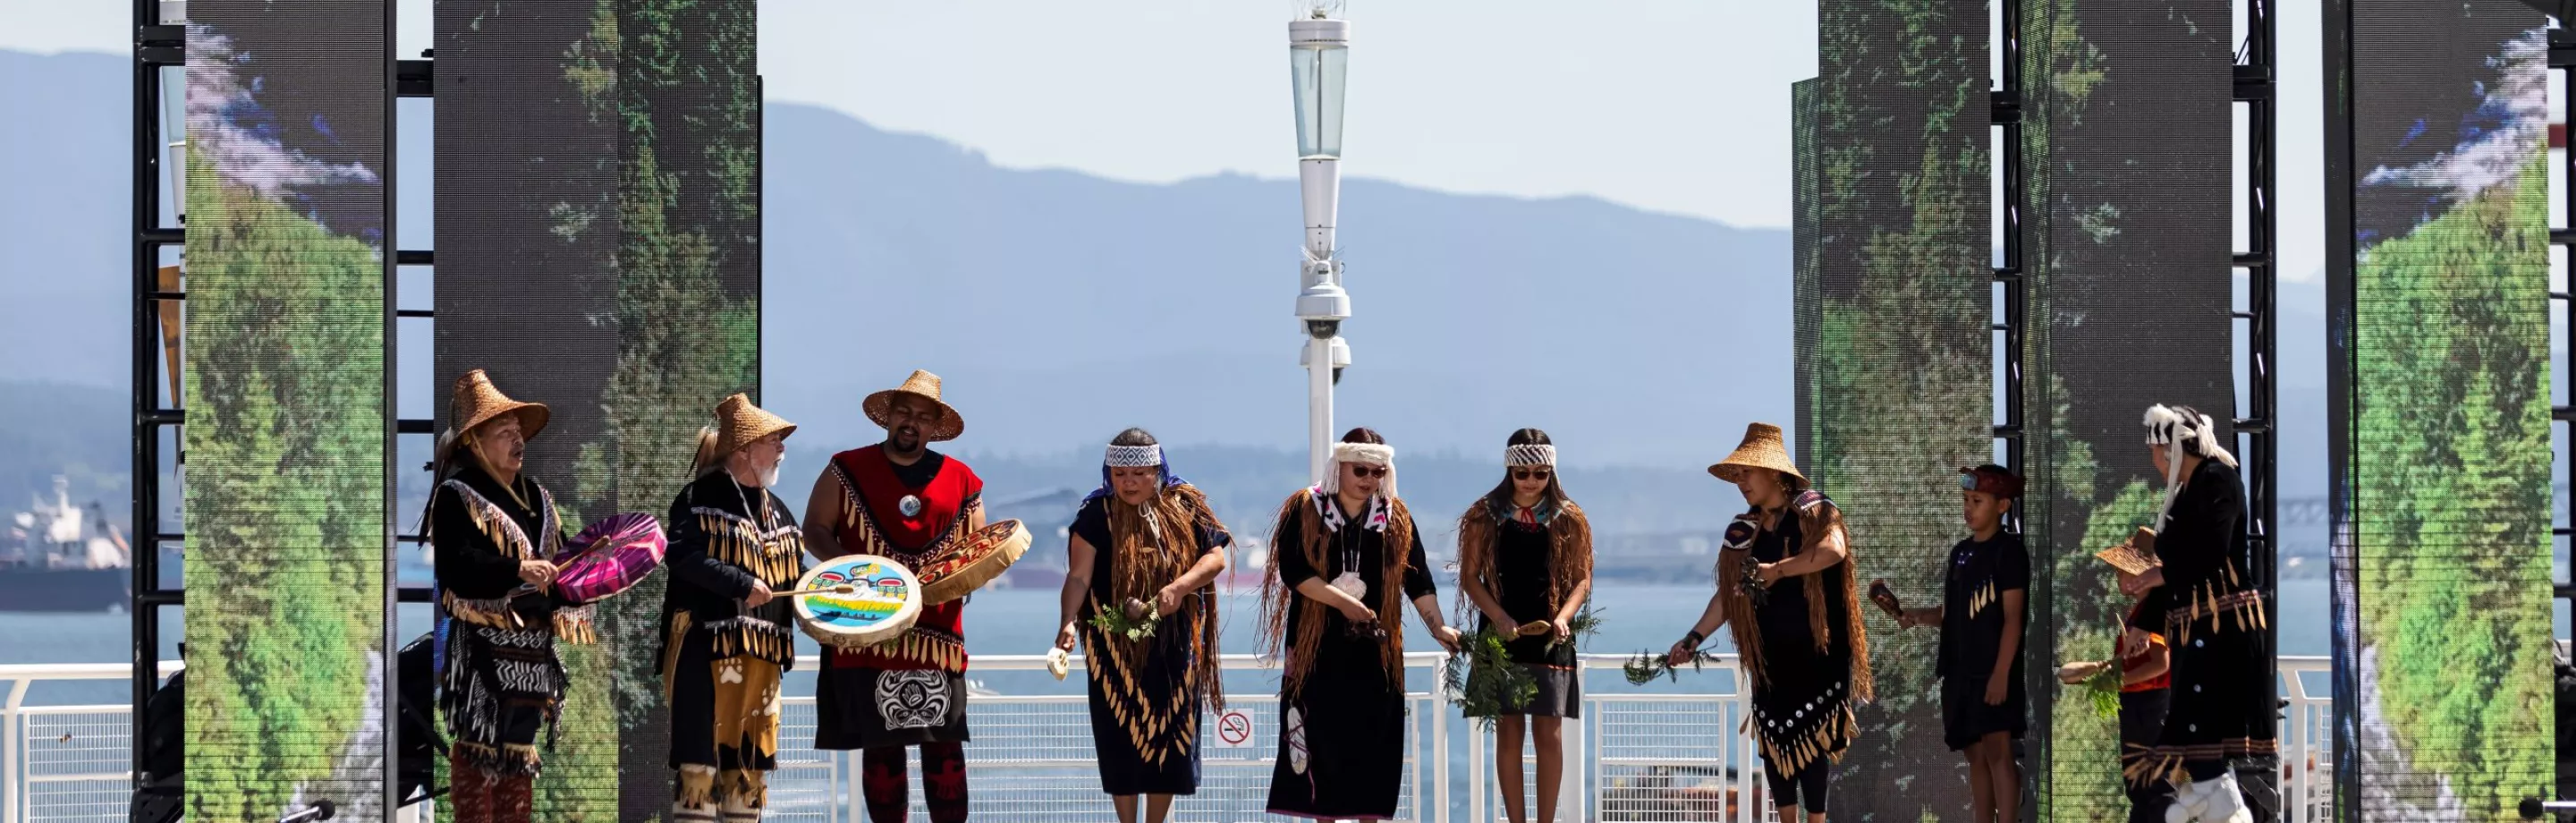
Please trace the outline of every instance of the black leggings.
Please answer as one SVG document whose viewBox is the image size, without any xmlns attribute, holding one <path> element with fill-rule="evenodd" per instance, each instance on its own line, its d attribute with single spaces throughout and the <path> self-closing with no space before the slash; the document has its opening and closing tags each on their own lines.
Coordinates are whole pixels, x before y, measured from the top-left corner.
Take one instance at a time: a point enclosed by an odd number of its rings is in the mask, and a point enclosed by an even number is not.
<svg viewBox="0 0 2576 823">
<path fill-rule="evenodd" d="M 1783 809 L 1797 807 L 1810 814 L 1818 814 L 1827 812 L 1828 788 L 1834 768 L 1833 760 L 1819 757 L 1800 772 L 1783 775 L 1776 766 L 1766 761 L 1764 765 L 1766 779 L 1776 806 Z"/>
</svg>

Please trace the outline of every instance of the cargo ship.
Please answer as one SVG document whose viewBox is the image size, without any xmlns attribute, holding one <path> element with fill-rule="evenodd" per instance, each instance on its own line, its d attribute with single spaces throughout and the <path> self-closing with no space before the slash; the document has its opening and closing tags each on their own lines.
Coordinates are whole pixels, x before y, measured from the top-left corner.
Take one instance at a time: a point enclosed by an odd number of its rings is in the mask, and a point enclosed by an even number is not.
<svg viewBox="0 0 2576 823">
<path fill-rule="evenodd" d="M 68 501 L 68 478 L 55 477 L 53 500 L 36 499 L 30 509 L 12 514 L 5 535 L 0 535 L 0 612 L 71 612 L 110 611 L 124 608 L 130 597 L 130 547 L 120 531 L 106 520 L 97 502 L 81 508 Z"/>
</svg>

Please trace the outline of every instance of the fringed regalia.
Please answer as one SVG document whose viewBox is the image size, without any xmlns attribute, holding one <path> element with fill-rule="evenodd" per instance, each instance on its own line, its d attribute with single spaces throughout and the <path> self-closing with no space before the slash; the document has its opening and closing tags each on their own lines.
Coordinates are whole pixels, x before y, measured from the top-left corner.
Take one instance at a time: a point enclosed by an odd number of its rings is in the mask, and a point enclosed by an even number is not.
<svg viewBox="0 0 2576 823">
<path fill-rule="evenodd" d="M 2132 781 L 2162 779 L 2178 784 L 2218 777 L 2230 760 L 2277 757 L 2276 690 L 2269 667 L 2273 656 L 2261 590 L 2247 583 L 2234 564 L 2248 553 L 2243 488 L 2235 470 L 2218 459 L 2204 460 L 2176 494 L 2154 548 L 2162 563 L 2163 584 L 2145 595 L 2130 625 L 2166 636 L 2171 645 L 2170 707 L 2155 746 L 2125 751 L 2125 773 Z"/>
<path fill-rule="evenodd" d="M 1592 575 L 1591 531 L 1584 510 L 1570 501 L 1542 500 L 1538 506 L 1525 509 L 1496 494 L 1473 503 L 1458 522 L 1460 579 L 1479 581 L 1515 622 L 1555 621 L 1576 587 Z M 1581 692 L 1575 645 L 1555 642 L 1552 633 L 1506 640 L 1505 649 L 1512 663 L 1525 669 L 1537 683 L 1536 695 L 1524 703 L 1506 699 L 1498 713 L 1571 718 L 1580 717 Z M 1473 616 L 1480 630 L 1491 631 L 1491 621 L 1466 597 L 1462 581 L 1458 607 L 1461 618 Z"/>
<path fill-rule="evenodd" d="M 1099 493 L 1084 502 L 1070 530 L 1095 549 L 1089 594 L 1077 616 L 1085 654 L 1091 724 L 1104 793 L 1118 796 L 1145 794 L 1191 795 L 1199 785 L 1202 759 L 1200 721 L 1204 705 L 1223 709 L 1223 681 L 1218 654 L 1215 586 L 1211 583 L 1181 598 L 1177 613 L 1162 615 L 1149 636 L 1133 640 L 1098 629 L 1090 621 L 1099 611 L 1120 609 L 1131 599 L 1153 605 L 1159 592 L 1210 552 L 1219 551 L 1232 540 L 1196 488 L 1175 480 L 1144 506 L 1129 506 L 1112 493 Z"/>
<path fill-rule="evenodd" d="M 1263 614 L 1270 654 L 1284 656 L 1279 748 L 1266 807 L 1270 813 L 1318 819 L 1384 819 L 1392 816 L 1398 800 L 1406 725 L 1402 617 L 1407 602 L 1437 593 L 1413 519 L 1400 499 L 1373 497 L 1364 512 L 1344 513 L 1334 494 L 1311 488 L 1293 494 L 1280 509 L 1274 526 Z M 1295 591 L 1304 580 L 1342 581 L 1345 574 L 1376 614 L 1375 625 L 1355 625 L 1337 610 Z"/>
<path fill-rule="evenodd" d="M 523 473 L 507 488 L 469 459 L 433 492 L 431 531 L 444 635 L 440 703 L 455 762 L 481 772 L 482 779 L 532 777 L 540 771 L 539 732 L 553 730 L 565 687 L 563 670 L 554 648 L 560 617 L 569 643 L 589 636 L 546 592 L 524 585 L 518 576 L 521 561 L 552 558 L 562 549 L 563 533 L 549 492 Z"/>
<path fill-rule="evenodd" d="M 709 814 L 718 806 L 754 810 L 766 808 L 765 774 L 776 768 L 780 680 L 794 663 L 791 600 L 782 596 L 755 608 L 744 604 L 756 581 L 774 591 L 793 590 L 804 570 L 803 536 L 793 512 L 768 489 L 742 486 L 728 473 L 720 470 L 707 473 L 678 493 L 669 513 L 669 549 L 664 563 L 671 573 L 664 604 L 663 678 L 672 713 L 669 765 L 678 772 L 676 798 L 679 807 Z"/>
<path fill-rule="evenodd" d="M 1856 734 L 1855 702 L 1874 698 L 1867 639 L 1861 620 L 1851 558 L 1821 571 L 1773 583 L 1758 607 L 1745 588 L 1754 564 L 1774 563 L 1818 549 L 1826 537 L 1844 529 L 1838 509 L 1819 492 L 1800 491 L 1775 527 L 1765 528 L 1763 511 L 1745 513 L 1729 526 L 1716 571 L 1726 617 L 1752 689 L 1753 714 L 1744 721 L 1757 740 L 1766 765 L 1783 775 L 1800 773 L 1817 762 L 1839 762 Z"/>
<path fill-rule="evenodd" d="M 825 647 L 818 706 L 818 748 L 838 750 L 967 741 L 963 673 L 969 663 L 963 638 L 963 599 L 923 607 L 913 627 L 890 641 L 854 650 Z M 965 539 L 981 506 L 981 481 L 964 462 L 928 450 L 911 466 L 896 466 L 878 445 L 835 454 L 829 469 L 844 490 L 836 537 L 843 552 L 884 556 L 911 568 L 922 568 Z"/>
</svg>

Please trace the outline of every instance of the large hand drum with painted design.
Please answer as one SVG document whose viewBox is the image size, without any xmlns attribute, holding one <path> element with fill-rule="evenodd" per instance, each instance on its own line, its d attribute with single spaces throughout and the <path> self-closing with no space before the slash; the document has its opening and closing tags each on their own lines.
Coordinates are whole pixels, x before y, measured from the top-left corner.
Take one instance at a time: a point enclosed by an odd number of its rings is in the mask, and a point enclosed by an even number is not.
<svg viewBox="0 0 2576 823">
<path fill-rule="evenodd" d="M 960 539 L 916 570 L 922 580 L 925 605 L 936 605 L 959 599 L 997 578 L 1022 556 L 1034 540 L 1019 520 L 1003 520 L 961 535 Z"/>
<path fill-rule="evenodd" d="M 583 529 L 553 561 L 559 568 L 554 586 L 565 602 L 574 606 L 600 601 L 635 586 L 661 564 L 667 547 L 665 531 L 654 517 L 637 513 L 614 514 Z"/>
<path fill-rule="evenodd" d="M 826 591 L 793 595 L 793 611 L 804 631 L 819 642 L 841 648 L 855 648 L 892 640 L 913 625 L 923 607 L 922 585 L 912 571 L 890 559 L 869 555 L 849 555 L 821 563 L 808 572 L 799 582 L 799 591 L 851 586 L 852 592 Z"/>
</svg>

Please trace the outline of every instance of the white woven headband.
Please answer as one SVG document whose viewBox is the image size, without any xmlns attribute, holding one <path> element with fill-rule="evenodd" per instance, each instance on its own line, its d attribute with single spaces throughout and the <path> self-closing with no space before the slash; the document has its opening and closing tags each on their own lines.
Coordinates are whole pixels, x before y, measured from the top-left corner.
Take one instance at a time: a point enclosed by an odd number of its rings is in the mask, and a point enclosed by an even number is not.
<svg viewBox="0 0 2576 823">
<path fill-rule="evenodd" d="M 1517 467 L 1540 466 L 1553 467 L 1556 463 L 1556 451 L 1552 445 L 1537 444 L 1507 446 L 1505 457 L 1506 467 Z"/>
<path fill-rule="evenodd" d="M 1336 443 L 1332 449 L 1333 460 L 1338 463 L 1351 463 L 1376 466 L 1391 466 L 1394 458 L 1394 450 L 1387 445 L 1358 443 Z"/>
<path fill-rule="evenodd" d="M 1163 465 L 1164 459 L 1160 445 L 1129 446 L 1119 445 L 1111 445 L 1107 447 L 1104 459 L 1105 465 L 1114 468 L 1154 467 Z"/>
</svg>

